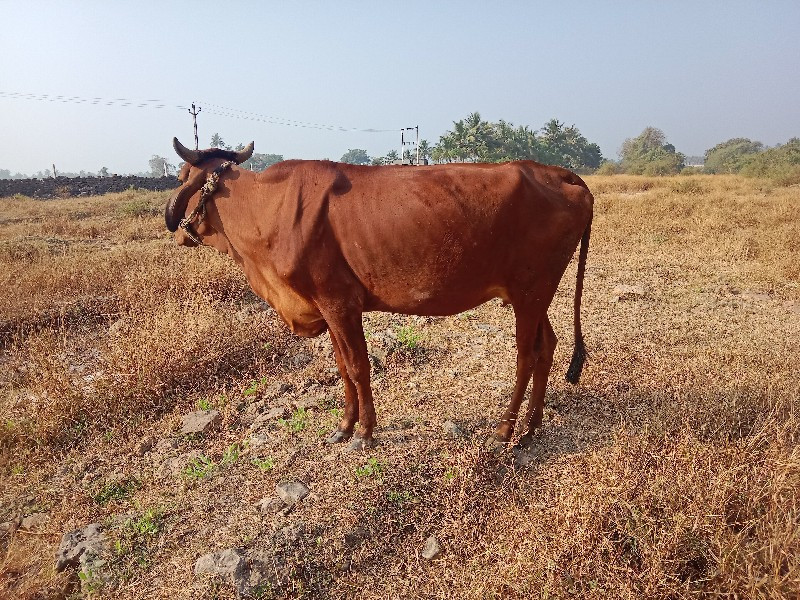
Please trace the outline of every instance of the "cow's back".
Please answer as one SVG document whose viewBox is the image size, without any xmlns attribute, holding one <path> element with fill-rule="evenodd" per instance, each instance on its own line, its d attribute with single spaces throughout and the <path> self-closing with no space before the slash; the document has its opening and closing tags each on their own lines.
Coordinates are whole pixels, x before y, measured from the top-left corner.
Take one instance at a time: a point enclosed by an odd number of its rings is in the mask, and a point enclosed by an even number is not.
<svg viewBox="0 0 800 600">
<path fill-rule="evenodd" d="M 537 281 L 552 280 L 553 292 L 586 224 L 586 185 L 569 171 L 525 161 L 498 165 L 478 164 L 441 165 L 422 167 L 360 167 L 336 165 L 347 180 L 346 192 L 328 197 L 327 222 L 349 270 L 366 289 L 366 308 L 425 314 L 454 314 L 497 296 L 510 301 L 509 295 Z"/>
</svg>

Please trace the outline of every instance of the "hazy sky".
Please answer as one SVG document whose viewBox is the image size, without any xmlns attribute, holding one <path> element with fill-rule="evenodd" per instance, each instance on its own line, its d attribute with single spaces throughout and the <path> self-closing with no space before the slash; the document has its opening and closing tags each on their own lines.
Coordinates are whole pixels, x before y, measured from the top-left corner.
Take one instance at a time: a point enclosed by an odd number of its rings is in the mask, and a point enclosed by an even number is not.
<svg viewBox="0 0 800 600">
<path fill-rule="evenodd" d="M 414 2 L 242 2 L 0 1 L 0 167 L 29 174 L 55 165 L 61 171 L 95 171 L 104 166 L 117 173 L 145 171 L 153 153 L 178 161 L 170 145 L 173 135 L 193 146 L 192 118 L 183 107 L 196 100 L 203 109 L 198 118 L 201 148 L 216 131 L 230 144 L 255 140 L 257 152 L 282 154 L 288 158 L 339 158 L 348 148 L 364 148 L 374 157 L 399 146 L 400 132 L 341 131 L 267 123 L 212 114 L 212 104 L 275 118 L 355 129 L 396 129 L 416 125 L 432 145 L 457 120 L 476 110 L 488 121 L 505 120 L 539 129 L 550 117 L 575 125 L 609 157 L 615 158 L 623 141 L 650 125 L 661 128 L 678 150 L 693 156 L 730 137 L 750 137 L 774 146 L 800 133 L 800 1 L 632 2 Z M 71 102 L 10 98 L 12 92 L 77 98 Z M 105 100 L 163 101 L 165 108 L 139 108 Z M 101 103 L 78 102 L 102 97 Z"/>
</svg>

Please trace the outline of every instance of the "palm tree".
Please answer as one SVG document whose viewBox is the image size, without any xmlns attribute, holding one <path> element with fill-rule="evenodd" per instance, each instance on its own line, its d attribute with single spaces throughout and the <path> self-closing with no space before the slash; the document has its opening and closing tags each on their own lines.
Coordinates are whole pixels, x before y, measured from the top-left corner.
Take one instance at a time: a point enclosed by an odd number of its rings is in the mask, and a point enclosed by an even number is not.
<svg viewBox="0 0 800 600">
<path fill-rule="evenodd" d="M 210 148 L 224 148 L 225 144 L 221 137 L 218 133 L 214 133 L 211 139 L 211 143 Z"/>
</svg>

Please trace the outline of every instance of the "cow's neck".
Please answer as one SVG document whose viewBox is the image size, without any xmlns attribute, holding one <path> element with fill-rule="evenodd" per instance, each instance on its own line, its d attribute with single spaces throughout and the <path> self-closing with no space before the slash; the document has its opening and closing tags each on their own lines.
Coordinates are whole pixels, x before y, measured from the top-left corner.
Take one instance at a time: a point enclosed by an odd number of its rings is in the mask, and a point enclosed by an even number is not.
<svg viewBox="0 0 800 600">
<path fill-rule="evenodd" d="M 272 255 L 280 232 L 278 217 L 283 198 L 278 185 L 259 182 L 259 178 L 250 172 L 242 171 L 236 180 L 225 181 L 228 192 L 224 198 L 215 198 L 215 219 L 219 219 L 220 229 L 224 234 L 214 245 L 218 250 L 231 256 L 242 268 L 253 291 L 272 306 L 298 335 L 309 336 L 317 335 L 324 330 L 324 323 L 312 301 L 303 297 L 288 284 L 285 273 L 279 272 Z"/>
</svg>

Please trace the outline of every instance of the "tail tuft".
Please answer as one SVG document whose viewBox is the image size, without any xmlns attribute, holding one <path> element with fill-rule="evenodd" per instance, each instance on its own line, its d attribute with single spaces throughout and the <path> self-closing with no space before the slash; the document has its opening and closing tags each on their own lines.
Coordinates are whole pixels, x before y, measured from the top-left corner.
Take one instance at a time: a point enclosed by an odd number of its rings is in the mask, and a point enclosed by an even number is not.
<svg viewBox="0 0 800 600">
<path fill-rule="evenodd" d="M 581 375 L 587 354 L 582 338 L 576 341 L 572 358 L 565 377 L 566 381 L 572 384 L 577 384 Z"/>
</svg>

